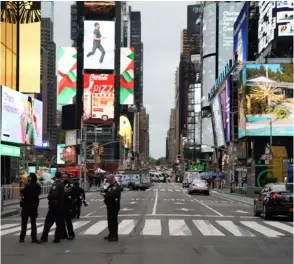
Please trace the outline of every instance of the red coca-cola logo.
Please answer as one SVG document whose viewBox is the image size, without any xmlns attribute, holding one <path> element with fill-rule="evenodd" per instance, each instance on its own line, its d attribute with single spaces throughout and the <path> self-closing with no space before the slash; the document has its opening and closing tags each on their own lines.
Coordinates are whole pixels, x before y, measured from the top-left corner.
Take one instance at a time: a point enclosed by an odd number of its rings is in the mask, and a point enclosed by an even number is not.
<svg viewBox="0 0 294 264">
<path fill-rule="evenodd" d="M 108 79 L 109 74 L 91 74 L 90 77 L 90 81 L 104 80 L 107 81 Z"/>
</svg>

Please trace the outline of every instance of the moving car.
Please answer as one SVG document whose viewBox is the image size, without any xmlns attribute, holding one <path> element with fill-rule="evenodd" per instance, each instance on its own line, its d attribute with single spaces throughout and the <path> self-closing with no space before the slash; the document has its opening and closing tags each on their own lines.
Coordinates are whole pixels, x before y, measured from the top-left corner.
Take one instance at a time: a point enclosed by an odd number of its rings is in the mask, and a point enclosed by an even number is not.
<svg viewBox="0 0 294 264">
<path fill-rule="evenodd" d="M 271 183 L 264 186 L 264 188 L 260 191 L 255 191 L 256 195 L 254 199 L 254 215 L 259 216 L 263 215 L 263 219 L 269 219 L 273 216 L 283 215 L 286 216 L 293 216 L 293 184 Z"/>
<path fill-rule="evenodd" d="M 189 185 L 188 190 L 188 194 L 198 193 L 202 193 L 206 195 L 208 195 L 210 194 L 208 185 L 207 184 L 204 180 L 198 179 L 193 179 L 191 183 Z"/>
</svg>

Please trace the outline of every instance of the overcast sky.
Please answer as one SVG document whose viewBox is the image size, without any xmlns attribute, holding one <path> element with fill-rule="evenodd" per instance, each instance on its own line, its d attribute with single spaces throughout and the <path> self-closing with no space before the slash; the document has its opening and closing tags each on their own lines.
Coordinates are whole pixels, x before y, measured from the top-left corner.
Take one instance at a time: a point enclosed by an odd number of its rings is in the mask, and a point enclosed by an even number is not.
<svg viewBox="0 0 294 264">
<path fill-rule="evenodd" d="M 169 118 L 170 108 L 174 107 L 174 91 L 175 73 L 176 69 L 179 64 L 180 54 L 180 41 L 181 31 L 186 28 L 187 20 L 187 5 L 195 3 L 187 1 L 176 2 L 128 2 L 132 7 L 132 11 L 141 11 L 142 33 L 142 41 L 144 45 L 144 83 L 143 87 L 144 91 L 144 103 L 150 115 L 150 155 L 155 158 L 165 156 L 165 141 L 167 132 L 169 125 Z M 55 2 L 55 16 L 54 37 L 57 46 L 71 46 L 70 33 L 70 6 L 73 2 Z"/>
</svg>

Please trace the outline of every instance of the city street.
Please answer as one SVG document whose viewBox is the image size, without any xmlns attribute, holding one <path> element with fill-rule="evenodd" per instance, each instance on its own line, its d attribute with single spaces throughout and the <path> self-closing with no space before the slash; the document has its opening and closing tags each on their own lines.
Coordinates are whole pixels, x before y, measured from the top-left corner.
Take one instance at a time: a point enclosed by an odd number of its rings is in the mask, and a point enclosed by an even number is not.
<svg viewBox="0 0 294 264">
<path fill-rule="evenodd" d="M 288 220 L 280 219 L 266 222 L 261 218 L 252 217 L 253 208 L 248 202 L 219 196 L 216 192 L 212 191 L 210 196 L 196 195 L 190 196 L 180 184 L 163 183 L 157 184 L 147 191 L 132 191 L 124 190 L 122 194 L 121 207 L 119 218 L 119 242 L 110 243 L 102 238 L 107 234 L 106 210 L 100 192 L 87 193 L 88 208 L 82 207 L 83 217 L 74 222 L 76 237 L 74 241 L 63 241 L 59 244 L 50 243 L 53 239 L 52 232 L 48 243 L 40 245 L 31 244 L 29 231 L 24 244 L 18 244 L 18 234 L 20 230 L 20 217 L 14 217 L 2 219 L 1 229 L 2 243 L 2 263 L 16 263 L 20 262 L 24 264 L 35 263 L 50 264 L 69 263 L 74 264 L 87 263 L 121 263 L 125 264 L 150 263 L 199 263 L 217 263 L 226 264 L 259 263 L 263 261 L 267 263 L 275 263 L 280 262 L 284 264 L 292 263 L 293 251 L 293 223 Z M 41 235 L 45 216 L 47 211 L 47 199 L 41 201 L 38 223 L 38 234 Z"/>
</svg>

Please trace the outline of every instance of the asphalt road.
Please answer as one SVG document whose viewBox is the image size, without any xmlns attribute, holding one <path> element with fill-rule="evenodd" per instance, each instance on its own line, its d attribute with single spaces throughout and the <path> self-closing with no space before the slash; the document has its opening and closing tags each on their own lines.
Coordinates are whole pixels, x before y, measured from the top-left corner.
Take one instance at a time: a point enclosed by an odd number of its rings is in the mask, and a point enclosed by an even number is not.
<svg viewBox="0 0 294 264">
<path fill-rule="evenodd" d="M 146 191 L 131 191 L 125 190 L 122 195 L 121 206 L 119 217 L 119 242 L 110 243 L 102 238 L 107 235 L 106 216 L 106 210 L 100 192 L 87 193 L 88 208 L 82 207 L 82 217 L 74 222 L 76 237 L 75 241 L 63 241 L 57 245 L 50 243 L 39 245 L 31 244 L 29 235 L 24 244 L 18 244 L 18 234 L 20 230 L 20 217 L 15 217 L 2 219 L 1 230 L 1 237 L 2 263 L 6 264 L 15 263 L 29 264 L 33 263 L 44 264 L 62 264 L 66 263 L 77 264 L 85 263 L 130 264 L 160 264 L 164 263 L 175 264 L 182 263 L 205 264 L 209 263 L 226 264 L 251 264 L 263 262 L 269 264 L 281 263 L 286 264 L 293 262 L 293 223 L 286 219 L 276 219 L 266 222 L 262 219 L 252 216 L 253 207 L 251 202 L 222 197 L 213 191 L 210 196 L 195 195 L 191 196 L 177 184 L 158 184 Z M 45 216 L 47 211 L 47 200 L 42 200 L 40 206 L 38 224 L 38 234 L 41 235 Z"/>
</svg>

